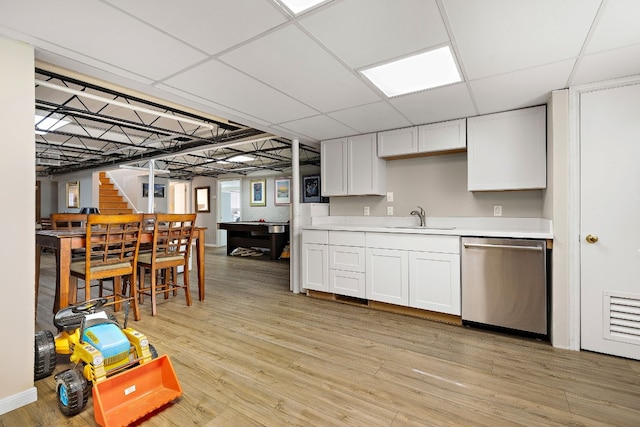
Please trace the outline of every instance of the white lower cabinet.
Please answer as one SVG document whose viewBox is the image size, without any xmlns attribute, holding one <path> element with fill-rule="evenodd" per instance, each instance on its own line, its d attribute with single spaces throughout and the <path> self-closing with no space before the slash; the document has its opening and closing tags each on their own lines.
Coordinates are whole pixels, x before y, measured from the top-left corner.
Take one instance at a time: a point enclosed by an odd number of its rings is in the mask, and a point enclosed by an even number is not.
<svg viewBox="0 0 640 427">
<path fill-rule="evenodd" d="M 409 306 L 439 312 L 455 315 L 461 315 L 460 258 L 459 254 L 424 252 L 410 252 L 409 257 Z"/>
<path fill-rule="evenodd" d="M 328 263 L 328 249 L 327 245 L 313 244 L 303 244 L 303 248 L 302 271 L 303 275 L 302 282 L 302 288 L 320 291 L 329 292 Z"/>
<path fill-rule="evenodd" d="M 330 269 L 329 280 L 329 284 L 330 292 L 336 294 L 361 298 L 365 298 L 365 273 Z"/>
<path fill-rule="evenodd" d="M 329 245 L 329 288 L 330 292 L 342 295 L 363 298 L 365 297 L 365 251 L 364 247 L 339 246 Z"/>
<path fill-rule="evenodd" d="M 329 292 L 329 261 L 328 232 L 323 230 L 307 230 L 302 233 L 302 261 L 301 265 L 302 279 L 301 287 L 304 289 L 315 290 L 325 292 Z"/>
<path fill-rule="evenodd" d="M 367 248 L 366 253 L 366 297 L 371 300 L 400 305 L 409 305 L 408 259 L 408 252 L 403 250 L 398 250 L 374 248 Z"/>
<path fill-rule="evenodd" d="M 458 236 L 403 234 L 340 231 L 304 230 L 302 234 L 302 288 L 308 289 L 456 315 L 461 314 L 460 265 L 460 245 Z"/>
<path fill-rule="evenodd" d="M 388 233 L 367 233 L 367 266 L 367 298 L 373 300 L 455 315 L 461 315 L 460 269 L 460 244 L 458 236 L 400 234 L 396 235 Z"/>
</svg>

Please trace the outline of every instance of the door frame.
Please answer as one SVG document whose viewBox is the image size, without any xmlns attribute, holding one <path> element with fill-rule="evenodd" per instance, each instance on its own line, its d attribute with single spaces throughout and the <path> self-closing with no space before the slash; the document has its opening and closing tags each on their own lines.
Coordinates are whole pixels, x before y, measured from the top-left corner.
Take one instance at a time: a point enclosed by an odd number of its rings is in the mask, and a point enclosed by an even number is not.
<svg viewBox="0 0 640 427">
<path fill-rule="evenodd" d="M 569 349 L 581 351 L 581 260 L 580 245 L 581 199 L 580 195 L 581 185 L 580 178 L 581 174 L 580 149 L 581 145 L 580 132 L 580 96 L 584 93 L 621 87 L 640 83 L 640 76 L 633 76 L 624 78 L 598 82 L 575 86 L 569 88 L 569 187 L 568 210 L 569 214 L 568 225 L 568 256 L 567 260 L 569 281 L 568 285 L 569 299 Z"/>
</svg>

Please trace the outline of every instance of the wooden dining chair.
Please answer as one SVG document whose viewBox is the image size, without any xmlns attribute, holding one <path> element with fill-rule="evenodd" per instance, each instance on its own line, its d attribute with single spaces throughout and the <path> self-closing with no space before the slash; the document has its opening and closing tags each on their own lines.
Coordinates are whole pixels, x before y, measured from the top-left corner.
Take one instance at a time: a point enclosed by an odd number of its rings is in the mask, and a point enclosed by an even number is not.
<svg viewBox="0 0 640 427">
<path fill-rule="evenodd" d="M 113 278 L 113 294 L 105 297 L 110 301 L 105 305 L 115 305 L 114 310 L 118 310 L 122 302 L 131 301 L 135 320 L 140 320 L 136 285 L 137 271 L 136 267 L 140 242 L 140 237 L 143 226 L 143 214 L 117 214 L 113 215 L 89 214 L 85 228 L 86 248 L 86 255 L 84 259 L 72 262 L 70 268 L 71 273 L 70 288 L 71 292 L 77 291 L 77 279 L 85 280 L 85 301 L 91 299 L 90 284 L 91 280 L 103 280 L 109 278 Z M 122 278 L 127 277 L 130 285 L 123 288 L 128 289 L 126 295 L 123 291 Z"/>
<path fill-rule="evenodd" d="M 142 254 L 138 257 L 139 279 L 138 295 L 142 303 L 143 295 L 151 296 L 151 307 L 152 315 L 157 315 L 157 294 L 164 293 L 166 299 L 171 291 L 176 294 L 179 289 L 184 289 L 187 306 L 192 304 L 190 289 L 188 264 L 195 227 L 196 214 L 156 214 L 153 231 L 153 244 L 152 251 Z M 183 284 L 178 284 L 178 269 L 181 265 L 183 269 Z M 145 278 L 145 273 L 149 269 L 150 282 L 147 286 Z"/>
<path fill-rule="evenodd" d="M 87 214 L 69 213 L 54 213 L 50 215 L 51 223 L 51 229 L 56 230 L 80 230 L 84 231 L 88 216 Z"/>
</svg>

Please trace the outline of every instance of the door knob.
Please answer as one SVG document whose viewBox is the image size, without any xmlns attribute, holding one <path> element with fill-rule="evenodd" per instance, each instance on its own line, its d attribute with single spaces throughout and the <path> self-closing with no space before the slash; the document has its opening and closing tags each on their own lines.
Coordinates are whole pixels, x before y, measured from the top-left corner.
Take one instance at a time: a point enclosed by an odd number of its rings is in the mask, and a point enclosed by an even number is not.
<svg viewBox="0 0 640 427">
<path fill-rule="evenodd" d="M 588 243 L 593 244 L 597 242 L 598 241 L 598 237 L 594 235 L 590 234 L 588 234 L 585 239 Z"/>
</svg>

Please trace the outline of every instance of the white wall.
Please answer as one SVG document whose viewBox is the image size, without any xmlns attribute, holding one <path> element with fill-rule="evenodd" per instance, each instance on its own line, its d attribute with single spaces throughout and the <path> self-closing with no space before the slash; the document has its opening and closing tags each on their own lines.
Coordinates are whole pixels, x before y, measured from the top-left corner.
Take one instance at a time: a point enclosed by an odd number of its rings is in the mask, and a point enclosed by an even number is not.
<svg viewBox="0 0 640 427">
<path fill-rule="evenodd" d="M 205 234 L 205 245 L 210 246 L 218 246 L 217 231 L 217 221 L 216 217 L 217 207 L 217 181 L 215 178 L 199 177 L 195 177 L 191 183 L 190 199 L 190 212 L 195 212 L 195 201 L 194 192 L 197 187 L 210 187 L 210 198 L 209 202 L 210 212 L 206 213 L 203 212 L 197 213 L 196 225 L 202 227 L 207 227 Z"/>
<path fill-rule="evenodd" d="M 41 218 L 45 218 L 49 217 L 53 213 L 58 212 L 58 191 L 57 182 L 47 178 L 40 177 L 39 179 L 41 183 Z"/>
<path fill-rule="evenodd" d="M 64 213 L 78 213 L 80 208 L 71 208 L 67 207 L 66 192 L 66 183 L 78 181 L 80 183 L 79 187 L 80 193 L 80 203 L 79 207 L 98 207 L 99 200 L 98 189 L 98 174 L 88 171 L 83 171 L 75 173 L 57 176 L 57 212 Z"/>
<path fill-rule="evenodd" d="M 394 206 L 394 216 L 409 216 L 411 211 L 419 204 L 427 211 L 427 216 L 446 217 L 478 217 L 493 216 L 493 206 L 501 204 L 504 217 L 542 217 L 543 195 L 542 190 L 498 192 L 467 192 L 467 153 L 408 159 L 386 161 L 387 191 L 393 193 L 394 202 L 387 202 L 384 196 L 330 197 L 330 215 L 363 215 L 363 207 L 370 206 L 370 216 L 387 216 L 387 206 Z"/>
<path fill-rule="evenodd" d="M 34 327 L 34 292 L 35 258 L 34 243 L 35 221 L 35 145 L 34 122 L 34 49 L 25 44 L 0 38 L 0 62 L 2 66 L 2 77 L 0 81 L 0 127 L 3 133 L 0 143 L 0 148 L 4 154 L 0 158 L 0 181 L 4 183 L 3 188 L 4 209 L 0 211 L 3 228 L 3 241 L 11 246 L 9 251 L 6 246 L 0 259 L 0 269 L 3 273 L 0 288 L 3 296 L 0 300 L 0 342 L 4 343 L 0 356 L 0 414 L 4 413 L 36 400 L 38 395 L 33 382 Z"/>
</svg>

